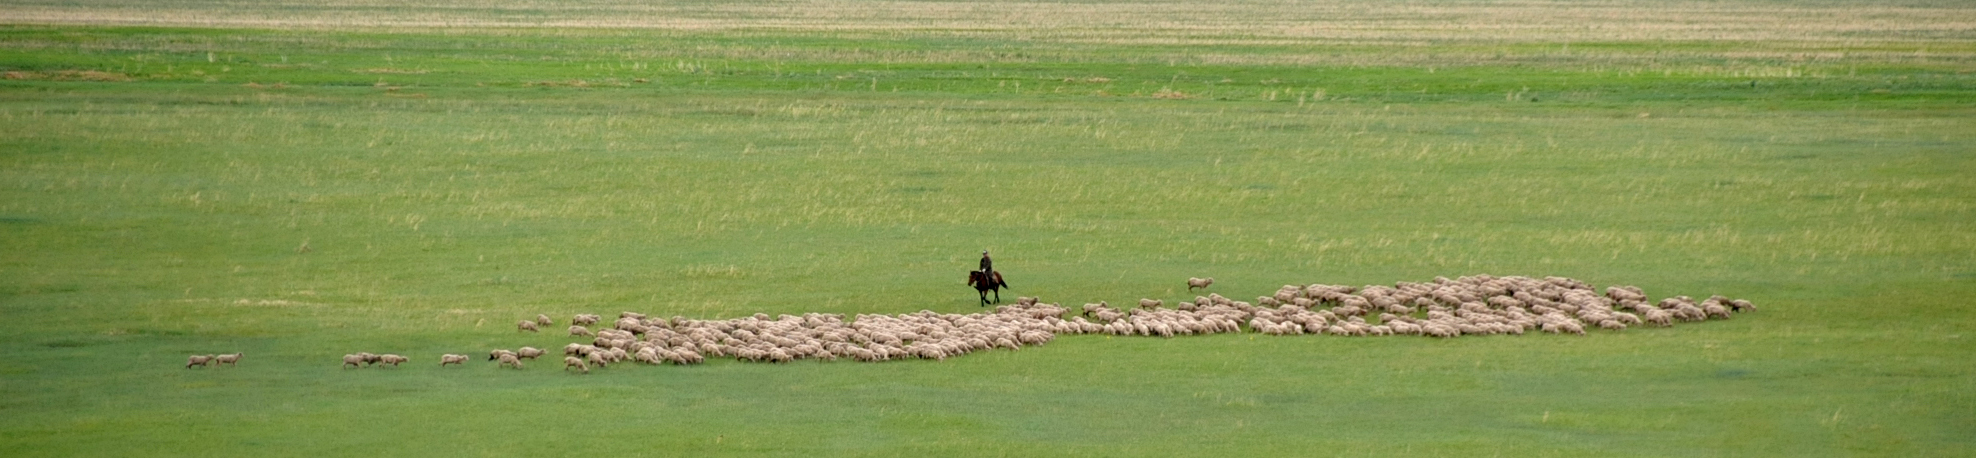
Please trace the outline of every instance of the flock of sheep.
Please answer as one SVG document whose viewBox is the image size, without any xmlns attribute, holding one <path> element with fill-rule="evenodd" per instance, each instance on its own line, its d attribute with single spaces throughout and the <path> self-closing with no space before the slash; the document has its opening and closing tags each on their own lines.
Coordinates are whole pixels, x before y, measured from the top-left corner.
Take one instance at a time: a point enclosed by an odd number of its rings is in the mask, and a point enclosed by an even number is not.
<svg viewBox="0 0 1976 458">
<path fill-rule="evenodd" d="M 1272 335 L 1323 334 L 1341 336 L 1415 335 L 1448 338 L 1470 335 L 1521 334 L 1532 331 L 1584 335 L 1590 327 L 1615 331 L 1639 325 L 1670 326 L 1678 323 L 1721 319 L 1756 308 L 1749 301 L 1716 296 L 1698 301 L 1683 295 L 1652 302 L 1637 286 L 1613 286 L 1601 290 L 1571 278 L 1475 275 L 1427 282 L 1401 282 L 1391 286 L 1286 285 L 1270 295 L 1243 302 L 1211 293 L 1167 309 L 1162 300 L 1140 299 L 1135 307 L 1114 308 L 1107 302 L 1085 304 L 1076 311 L 1027 297 L 985 313 L 946 314 L 929 311 L 898 315 L 803 314 L 772 317 L 764 314 L 721 320 L 652 317 L 625 311 L 606 327 L 598 315 L 575 315 L 567 335 L 588 340 L 563 346 L 563 369 L 583 372 L 625 362 L 649 364 L 699 364 L 707 357 L 732 357 L 742 361 L 782 363 L 801 359 L 877 361 L 910 358 L 941 360 L 977 351 L 1044 345 L 1060 334 L 1097 334 L 1170 337 L 1181 335 L 1250 332 Z M 492 350 L 487 358 L 504 368 L 522 369 L 525 363 L 546 355 L 545 349 Z M 400 355 L 358 353 L 343 356 L 344 367 L 393 366 L 410 360 Z M 237 363 L 241 354 L 192 356 L 187 367 Z M 555 323 L 547 314 L 516 323 L 518 331 L 536 332 Z M 465 364 L 467 355 L 441 355 L 440 366 Z M 1188 289 L 1210 287 L 1212 278 L 1191 278 Z"/>
</svg>

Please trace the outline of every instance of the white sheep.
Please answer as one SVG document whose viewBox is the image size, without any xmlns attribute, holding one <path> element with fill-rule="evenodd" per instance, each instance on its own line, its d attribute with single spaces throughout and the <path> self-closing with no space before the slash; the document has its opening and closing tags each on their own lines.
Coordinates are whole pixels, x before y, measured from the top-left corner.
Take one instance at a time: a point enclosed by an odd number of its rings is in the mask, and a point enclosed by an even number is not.
<svg viewBox="0 0 1976 458">
<path fill-rule="evenodd" d="M 515 369 L 523 369 L 523 364 L 517 356 L 511 353 L 500 355 L 499 360 L 498 367 L 511 367 Z"/>
<path fill-rule="evenodd" d="M 1163 305 L 1163 300 L 1141 298 L 1138 302 L 1139 306 L 1143 309 L 1155 309 Z"/>
<path fill-rule="evenodd" d="M 517 323 L 518 332 L 521 331 L 534 332 L 538 332 L 539 330 L 536 322 L 531 320 L 522 320 Z"/>
<path fill-rule="evenodd" d="M 589 373 L 588 367 L 583 360 L 572 356 L 566 356 L 564 360 L 565 364 L 565 372 L 571 368 L 575 368 L 581 372 L 586 374 Z"/>
<path fill-rule="evenodd" d="M 237 366 L 237 363 L 245 353 L 237 352 L 232 354 L 225 354 L 217 355 L 214 359 L 214 365 L 222 365 Z"/>
<path fill-rule="evenodd" d="M 1729 304 L 1734 312 L 1752 311 L 1756 309 L 1752 302 L 1744 299 L 1737 299 L 1729 301 Z"/>
<path fill-rule="evenodd" d="M 511 357 L 518 357 L 517 353 L 503 349 L 496 349 L 490 351 L 488 360 L 497 360 L 503 358 L 504 356 Z"/>
<path fill-rule="evenodd" d="M 206 367 L 213 362 L 216 357 L 217 356 L 208 354 L 210 355 L 193 355 L 188 358 L 188 362 L 185 368 L 190 368 L 195 366 L 202 367 Z"/>
<path fill-rule="evenodd" d="M 1724 319 L 1728 319 L 1732 316 L 1728 307 L 1725 307 L 1719 303 L 1712 301 L 1704 302 L 1702 308 L 1707 318 L 1713 319 L 1717 318 Z"/>
<path fill-rule="evenodd" d="M 585 327 L 580 325 L 573 325 L 568 328 L 568 334 L 571 336 L 590 336 L 594 337 L 597 335 Z"/>
<path fill-rule="evenodd" d="M 546 326 L 553 325 L 554 323 L 550 317 L 545 314 L 540 314 L 536 317 L 536 321 L 539 325 Z"/>
<path fill-rule="evenodd" d="M 452 354 L 443 354 L 440 359 L 442 367 L 450 364 L 457 365 L 463 364 L 468 359 L 468 355 Z"/>
<path fill-rule="evenodd" d="M 347 354 L 343 356 L 343 367 L 362 367 L 363 363 L 366 363 L 366 358 L 361 354 Z"/>
<path fill-rule="evenodd" d="M 516 354 L 519 358 L 528 359 L 535 359 L 545 354 L 544 351 L 536 348 L 524 346 L 517 350 Z"/>
<path fill-rule="evenodd" d="M 1214 279 L 1210 277 L 1202 278 L 1196 278 L 1190 277 L 1187 281 L 1189 291 L 1198 288 L 1203 289 L 1203 290 L 1213 284 Z"/>
<path fill-rule="evenodd" d="M 410 359 L 403 356 L 392 354 L 379 355 L 378 360 L 379 364 L 387 364 L 396 367 L 401 363 L 410 361 L 408 360 Z"/>
</svg>

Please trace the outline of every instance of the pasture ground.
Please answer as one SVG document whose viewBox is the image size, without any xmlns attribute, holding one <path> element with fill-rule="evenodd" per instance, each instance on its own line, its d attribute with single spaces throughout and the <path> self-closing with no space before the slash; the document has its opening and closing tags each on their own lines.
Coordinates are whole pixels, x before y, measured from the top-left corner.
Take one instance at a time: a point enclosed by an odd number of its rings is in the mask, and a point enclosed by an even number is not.
<svg viewBox="0 0 1976 458">
<path fill-rule="evenodd" d="M 631 454 L 758 456 L 1967 456 L 1976 453 L 1976 210 L 1976 10 L 1951 2 L 1730 2 L 1088 3 L 987 5 L 926 2 L 667 3 L 495 1 L 412 5 L 346 0 L 310 5 L 99 1 L 0 5 L 0 208 L 0 456 L 510 456 Z M 1221 336 L 1166 339 L 1065 336 L 1046 346 L 925 361 L 618 367 L 569 376 L 547 361 L 509 372 L 482 361 L 440 370 L 436 355 L 567 343 L 560 333 L 516 334 L 516 319 L 629 310 L 709 318 L 751 314 L 977 312 L 963 274 L 989 248 L 1018 294 L 1066 304 L 1188 298 L 1186 276 L 1215 276 L 1217 293 L 1249 298 L 1288 283 L 1386 284 L 1468 274 L 1553 275 L 1644 287 L 1651 296 L 1723 294 L 1755 300 L 1763 309 L 1725 321 L 1568 336 L 1385 338 Z M 338 356 L 359 350 L 412 356 L 400 369 L 337 370 Z M 238 368 L 181 369 L 186 354 L 246 351 Z"/>
</svg>

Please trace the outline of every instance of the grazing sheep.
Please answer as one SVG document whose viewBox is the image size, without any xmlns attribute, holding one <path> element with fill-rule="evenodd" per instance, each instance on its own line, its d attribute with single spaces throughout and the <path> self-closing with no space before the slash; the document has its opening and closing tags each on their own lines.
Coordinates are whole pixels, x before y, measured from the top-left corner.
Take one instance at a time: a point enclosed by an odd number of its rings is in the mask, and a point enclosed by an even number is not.
<svg viewBox="0 0 1976 458">
<path fill-rule="evenodd" d="M 564 360 L 565 364 L 565 371 L 567 371 L 571 368 L 575 368 L 585 374 L 589 373 L 588 367 L 583 360 L 572 356 L 566 356 Z"/>
<path fill-rule="evenodd" d="M 193 355 L 188 358 L 188 362 L 185 368 L 190 368 L 195 366 L 202 367 L 206 367 L 216 359 L 216 355 Z"/>
<path fill-rule="evenodd" d="M 1742 299 L 1737 299 L 1727 302 L 1734 312 L 1740 312 L 1757 309 L 1752 302 Z"/>
<path fill-rule="evenodd" d="M 510 366 L 515 369 L 523 369 L 523 364 L 517 356 L 513 354 L 504 354 L 499 356 L 499 362 L 497 367 L 508 367 Z"/>
<path fill-rule="evenodd" d="M 1155 309 L 1163 305 L 1163 301 L 1155 299 L 1147 299 L 1143 298 L 1138 301 L 1139 306 L 1143 309 Z"/>
<path fill-rule="evenodd" d="M 1711 301 L 1704 303 L 1703 308 L 1706 317 L 1710 319 L 1729 319 L 1731 316 L 1730 309 L 1718 303 Z"/>
<path fill-rule="evenodd" d="M 490 351 L 488 360 L 498 360 L 505 356 L 518 357 L 517 353 L 503 349 L 496 349 Z"/>
<path fill-rule="evenodd" d="M 516 354 L 519 358 L 528 359 L 535 359 L 545 354 L 543 350 L 525 346 L 517 350 Z"/>
<path fill-rule="evenodd" d="M 397 368 L 400 363 L 409 362 L 409 358 L 393 354 L 385 354 L 379 356 L 379 364 L 387 364 Z"/>
<path fill-rule="evenodd" d="M 362 365 L 367 362 L 363 354 L 346 354 L 343 358 L 343 367 L 363 367 Z"/>
<path fill-rule="evenodd" d="M 214 365 L 220 365 L 237 366 L 237 362 L 240 360 L 244 353 L 237 352 L 233 354 L 225 354 L 219 355 L 214 358 Z"/>
<path fill-rule="evenodd" d="M 540 314 L 536 317 L 536 321 L 539 325 L 546 326 L 553 325 L 554 323 L 550 317 L 545 314 Z"/>
<path fill-rule="evenodd" d="M 1214 279 L 1210 277 L 1204 278 L 1194 278 L 1190 277 L 1187 281 L 1189 291 L 1198 288 L 1203 290 L 1212 285 L 1214 281 Z"/>
<path fill-rule="evenodd" d="M 468 355 L 452 354 L 443 354 L 440 359 L 442 368 L 443 367 L 450 364 L 459 365 L 464 363 L 468 359 Z"/>
<path fill-rule="evenodd" d="M 568 334 L 571 336 L 589 336 L 594 337 L 597 335 L 585 327 L 580 325 L 573 325 L 568 328 Z"/>
<path fill-rule="evenodd" d="M 531 320 L 525 320 L 517 322 L 518 331 L 537 332 L 539 331 L 537 323 Z"/>
<path fill-rule="evenodd" d="M 567 356 L 579 355 L 583 345 L 576 343 L 569 343 L 563 349 L 563 353 Z"/>
</svg>

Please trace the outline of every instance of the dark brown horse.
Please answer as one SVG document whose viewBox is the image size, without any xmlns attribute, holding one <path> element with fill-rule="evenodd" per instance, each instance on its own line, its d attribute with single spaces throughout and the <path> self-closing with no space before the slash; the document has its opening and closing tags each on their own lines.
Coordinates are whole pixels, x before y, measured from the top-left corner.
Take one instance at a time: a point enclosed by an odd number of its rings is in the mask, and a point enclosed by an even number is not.
<svg viewBox="0 0 1976 458">
<path fill-rule="evenodd" d="M 991 303 L 988 298 L 988 291 L 995 291 L 994 303 L 999 303 L 999 289 L 1008 287 L 1000 273 L 992 271 L 988 272 L 978 271 L 970 271 L 968 285 L 973 286 L 981 296 L 981 303 L 983 307 Z"/>
</svg>

